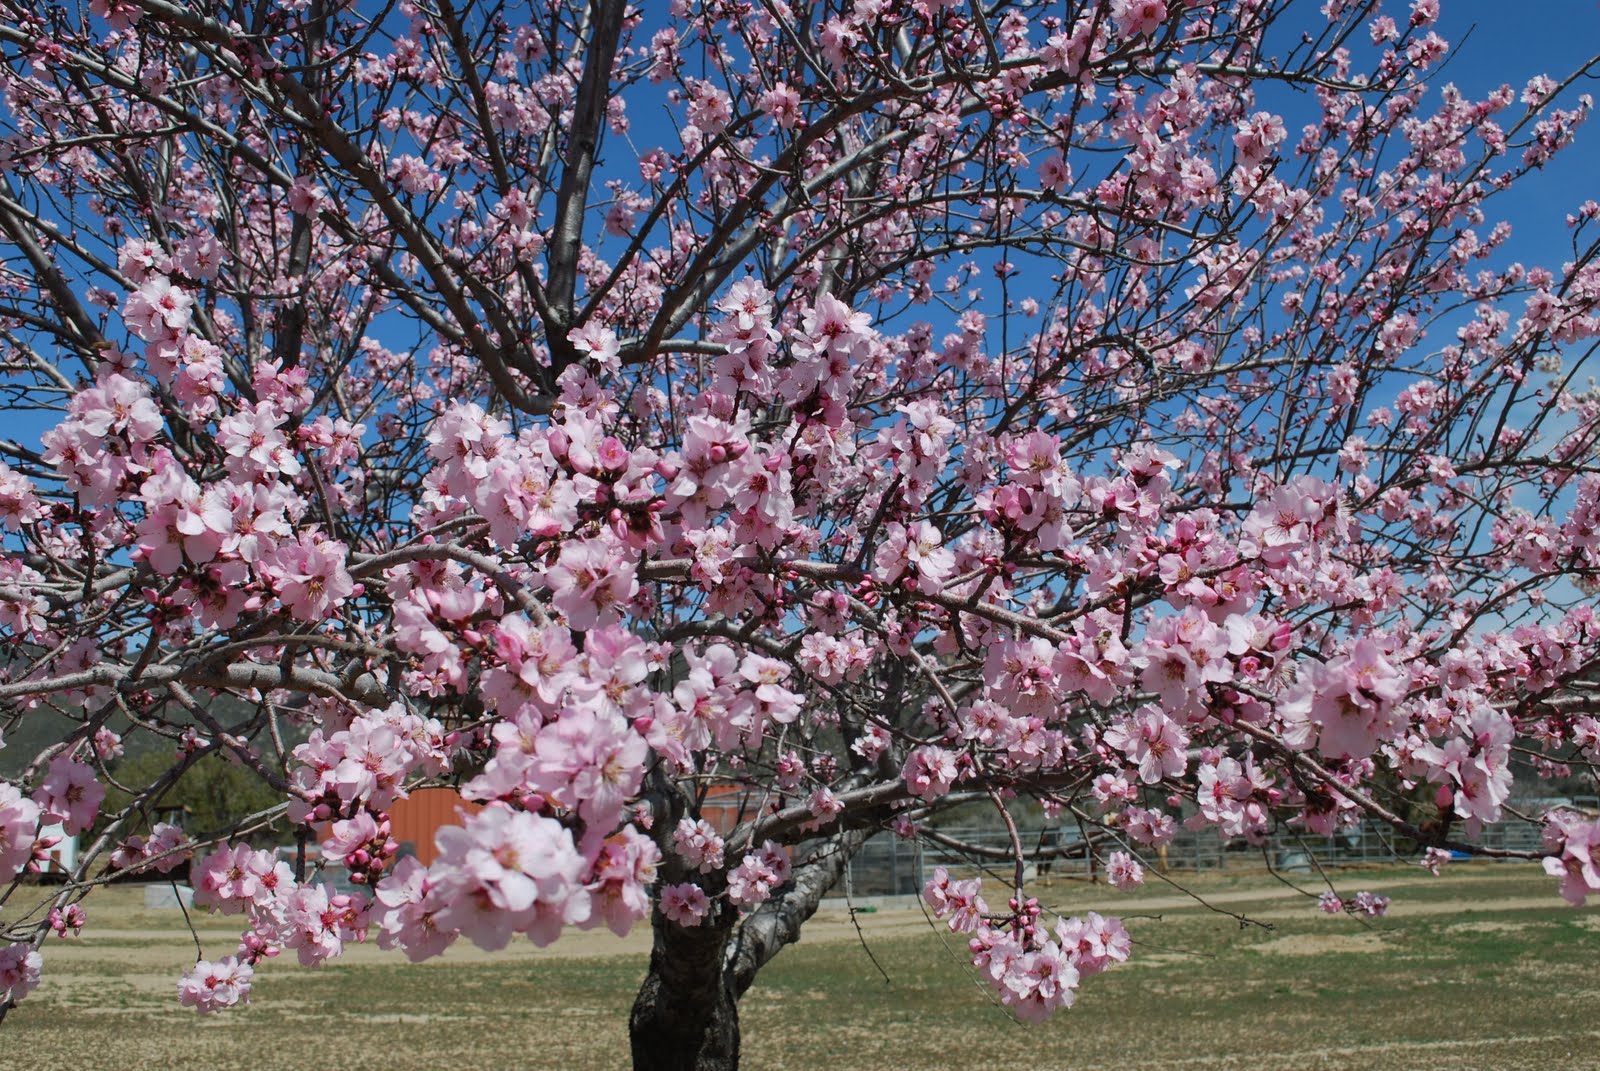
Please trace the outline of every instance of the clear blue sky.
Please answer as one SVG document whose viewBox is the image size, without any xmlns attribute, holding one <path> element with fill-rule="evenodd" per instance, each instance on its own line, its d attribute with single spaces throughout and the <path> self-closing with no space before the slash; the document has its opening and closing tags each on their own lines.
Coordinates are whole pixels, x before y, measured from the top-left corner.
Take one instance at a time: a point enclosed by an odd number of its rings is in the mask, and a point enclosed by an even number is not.
<svg viewBox="0 0 1600 1071">
<path fill-rule="evenodd" d="M 1474 98 L 1505 82 L 1519 90 L 1534 73 L 1546 73 L 1559 80 L 1600 50 L 1600 0 L 1534 0 L 1520 4 L 1506 0 L 1442 0 L 1443 13 L 1437 30 L 1452 43 L 1452 57 L 1436 83 L 1454 82 Z M 1515 229 L 1508 253 L 1525 263 L 1557 267 L 1570 256 L 1570 239 L 1564 216 L 1587 198 L 1600 199 L 1600 119 L 1599 115 L 1578 133 L 1577 141 L 1548 168 L 1490 203 L 1491 219 L 1508 219 Z M 0 436 L 32 446 L 51 421 L 42 413 L 6 412 L 0 420 Z M 637 142 L 647 145 L 652 139 L 642 130 L 651 120 L 643 113 L 634 115 Z M 1383 9 L 1403 21 L 1408 6 L 1405 0 L 1388 0 Z M 1317 22 L 1321 0 L 1304 0 L 1308 24 Z M 1600 80 L 1581 89 L 1600 98 Z M 621 147 L 611 146 L 613 156 Z"/>
<path fill-rule="evenodd" d="M 1443 0 L 1439 31 L 1455 48 L 1441 80 L 1455 83 L 1470 96 L 1477 97 L 1506 82 L 1519 91 L 1531 75 L 1543 72 L 1560 81 L 1600 51 L 1600 3 L 1590 0 Z M 1532 176 L 1498 200 L 1498 212 L 1513 223 L 1512 252 L 1526 263 L 1543 263 L 1557 267 L 1571 247 L 1564 215 L 1587 199 L 1600 200 L 1600 114 L 1578 132 L 1577 141 L 1543 172 Z M 1600 81 L 1590 81 L 1580 90 L 1600 98 Z M 1385 5 L 1398 19 L 1406 7 L 1392 2 Z"/>
</svg>

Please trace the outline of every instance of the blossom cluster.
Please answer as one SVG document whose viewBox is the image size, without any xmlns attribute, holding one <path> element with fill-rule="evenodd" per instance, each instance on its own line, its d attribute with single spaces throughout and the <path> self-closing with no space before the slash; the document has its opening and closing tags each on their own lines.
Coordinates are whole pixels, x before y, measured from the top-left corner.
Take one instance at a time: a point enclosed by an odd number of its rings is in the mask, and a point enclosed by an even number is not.
<svg viewBox="0 0 1600 1071">
<path fill-rule="evenodd" d="M 37 950 L 24 943 L 13 943 L 0 947 L 0 1001 L 20 1002 L 39 985 L 42 969 L 42 958 Z"/>
<path fill-rule="evenodd" d="M 1384 916 L 1387 912 L 1390 904 L 1390 898 L 1368 891 L 1361 891 L 1349 897 L 1344 897 L 1331 889 L 1322 893 L 1318 899 L 1318 909 L 1325 914 L 1349 913 L 1360 917 L 1371 918 Z"/>
<path fill-rule="evenodd" d="M 1555 810 L 1547 816 L 1544 831 L 1545 846 L 1552 853 L 1543 860 L 1545 872 L 1560 879 L 1560 894 L 1574 907 L 1583 907 L 1589 895 L 1600 892 L 1600 862 L 1595 859 L 1595 849 L 1600 847 L 1600 820 L 1591 819 L 1569 810 Z"/>
<path fill-rule="evenodd" d="M 655 882 L 659 852 L 654 843 L 629 826 L 597 843 L 578 845 L 567 827 L 549 817 L 494 803 L 437 833 L 440 856 L 427 868 L 411 858 L 405 859 L 375 887 L 374 919 L 380 929 L 379 946 L 399 948 L 414 961 L 437 955 L 461 935 L 487 951 L 503 948 L 518 934 L 542 946 L 554 941 L 566 926 L 589 928 L 603 923 L 620 935 L 650 913 L 649 889 Z"/>
<path fill-rule="evenodd" d="M 979 892 L 980 880 L 952 881 L 947 870 L 939 866 L 925 886 L 923 897 L 935 917 L 946 920 L 951 931 L 971 933 L 970 948 L 973 963 L 1004 1004 L 1025 1021 L 1038 1022 L 1073 1004 L 1080 981 L 1128 959 L 1132 945 L 1120 920 L 1089 911 L 1082 917 L 1061 917 L 1049 929 L 1040 924 L 1042 909 L 1035 898 L 1009 900 L 1007 913 L 992 916 Z"/>
<path fill-rule="evenodd" d="M 190 859 L 189 838 L 180 828 L 171 823 L 156 823 L 148 837 L 136 834 L 125 839 L 111 855 L 111 865 L 113 869 L 137 873 L 150 869 L 163 874 L 172 872 Z"/>
</svg>

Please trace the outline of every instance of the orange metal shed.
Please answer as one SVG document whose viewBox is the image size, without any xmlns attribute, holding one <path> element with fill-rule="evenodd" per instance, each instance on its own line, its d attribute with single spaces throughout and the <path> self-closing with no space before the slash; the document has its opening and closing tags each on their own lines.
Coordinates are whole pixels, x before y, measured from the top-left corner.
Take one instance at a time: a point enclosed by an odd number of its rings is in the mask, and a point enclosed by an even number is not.
<svg viewBox="0 0 1600 1071">
<path fill-rule="evenodd" d="M 438 855 L 433 835 L 442 826 L 459 824 L 462 812 L 469 814 L 482 810 L 480 804 L 464 800 L 456 789 L 447 787 L 432 787 L 413 790 L 408 798 L 396 800 L 390 809 L 391 837 L 403 846 L 409 843 L 421 864 L 430 865 Z"/>
<path fill-rule="evenodd" d="M 740 820 L 753 817 L 758 804 L 750 789 L 742 784 L 715 784 L 708 788 L 700 808 L 700 816 L 721 835 L 729 835 Z"/>
</svg>

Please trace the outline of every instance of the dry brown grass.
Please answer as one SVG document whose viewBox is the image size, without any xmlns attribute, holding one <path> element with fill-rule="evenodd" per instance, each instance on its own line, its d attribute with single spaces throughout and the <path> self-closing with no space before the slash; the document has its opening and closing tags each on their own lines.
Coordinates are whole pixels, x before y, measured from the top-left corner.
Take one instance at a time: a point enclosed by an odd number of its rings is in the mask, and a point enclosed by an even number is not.
<svg viewBox="0 0 1600 1071">
<path fill-rule="evenodd" d="M 1126 915 L 1138 945 L 1134 961 L 1084 985 L 1076 1008 L 1040 1028 L 1021 1027 L 990 1001 L 964 965 L 962 940 L 930 930 L 919 910 L 883 910 L 857 919 L 889 982 L 877 975 L 845 911 L 829 906 L 808 926 L 804 940 L 772 964 L 742 1005 L 746 1068 L 894 1071 L 898 1069 L 1164 1068 L 1269 1069 L 1574 1069 L 1600 1066 L 1593 1010 L 1598 916 L 1563 907 L 1549 880 L 1527 868 L 1473 865 L 1439 879 L 1392 871 L 1357 876 L 1344 891 L 1378 887 L 1395 898 L 1391 917 L 1371 923 L 1319 915 L 1310 899 L 1264 877 L 1228 876 L 1203 879 L 1193 888 L 1213 904 L 1266 924 L 1244 926 L 1167 887 L 1124 897 L 1102 887 L 1059 884 L 1042 892 L 1063 910 L 1105 909 Z M 366 945 L 316 972 L 278 961 L 264 965 L 252 1006 L 200 1019 L 176 1007 L 175 979 L 193 957 L 193 944 L 177 913 L 144 911 L 137 890 L 112 889 L 89 900 L 92 927 L 82 939 L 50 942 L 42 988 L 11 1015 L 0 1035 L 0 1067 L 21 1071 L 234 1067 L 251 1069 L 598 1068 L 626 1066 L 626 1014 L 644 965 L 645 935 L 571 934 L 546 951 L 524 944 L 491 956 L 465 946 L 416 968 Z M 198 919 L 207 954 L 225 955 L 237 937 L 226 918 Z"/>
</svg>

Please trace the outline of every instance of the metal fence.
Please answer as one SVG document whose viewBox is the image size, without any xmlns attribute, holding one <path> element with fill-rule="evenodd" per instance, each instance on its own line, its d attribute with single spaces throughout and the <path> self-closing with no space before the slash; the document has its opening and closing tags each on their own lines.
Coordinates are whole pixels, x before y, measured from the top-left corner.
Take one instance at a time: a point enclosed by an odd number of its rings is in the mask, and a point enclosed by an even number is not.
<svg viewBox="0 0 1600 1071">
<path fill-rule="evenodd" d="M 1302 873 L 1321 868 L 1391 864 L 1416 865 L 1422 855 L 1411 843 L 1397 838 L 1392 828 L 1369 820 L 1329 838 L 1280 829 L 1256 845 L 1239 838 L 1224 841 L 1213 829 L 1180 831 L 1163 852 L 1132 844 L 1131 849 L 1145 866 L 1192 872 L 1222 869 L 1272 869 Z M 1010 835 L 1003 829 L 970 827 L 937 830 L 946 837 L 1003 855 L 999 858 L 976 858 L 935 842 L 904 839 L 885 832 L 868 841 L 849 863 L 844 877 L 833 893 L 853 897 L 919 894 L 933 867 L 944 866 L 953 876 L 966 877 L 987 873 L 1008 880 L 1012 872 Z M 1104 836 L 1094 845 L 1101 858 L 1085 848 L 1081 832 L 1074 826 L 1036 827 L 1018 830 L 1025 853 L 1053 842 L 1063 857 L 1026 863 L 1025 877 L 1087 877 L 1103 866 L 1105 855 L 1128 846 Z M 1471 842 L 1487 849 L 1534 851 L 1541 847 L 1541 826 L 1524 822 L 1510 821 L 1487 828 Z M 1591 812 L 1600 809 L 1600 799 L 1562 801 Z"/>
</svg>

